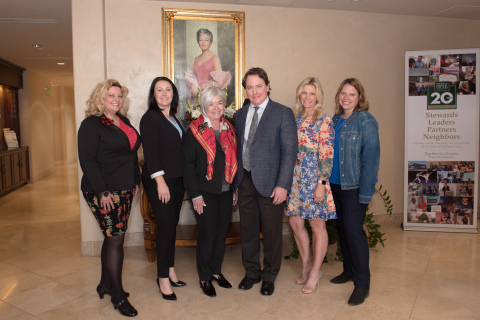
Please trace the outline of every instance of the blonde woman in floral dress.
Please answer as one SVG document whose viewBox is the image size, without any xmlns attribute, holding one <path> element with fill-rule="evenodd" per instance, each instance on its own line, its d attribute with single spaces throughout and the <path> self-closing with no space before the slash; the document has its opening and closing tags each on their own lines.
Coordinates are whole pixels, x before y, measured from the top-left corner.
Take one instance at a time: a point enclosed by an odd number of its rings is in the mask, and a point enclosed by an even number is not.
<svg viewBox="0 0 480 320">
<path fill-rule="evenodd" d="M 334 130 L 331 118 L 322 112 L 323 98 L 323 91 L 319 80 L 313 77 L 308 77 L 298 85 L 296 93 L 297 98 L 295 112 L 298 131 L 298 138 L 299 150 L 294 172 L 293 184 L 288 200 L 286 214 L 289 218 L 289 222 L 293 230 L 297 246 L 299 250 L 302 262 L 302 272 L 300 278 L 294 282 L 303 286 L 302 292 L 306 294 L 315 292 L 322 274 L 320 270 L 328 247 L 328 235 L 326 229 L 326 220 L 337 218 L 332 194 L 328 180 L 331 172 L 333 157 Z M 312 230 L 312 254 L 310 250 L 310 241 L 308 233 L 305 227 L 305 220 L 308 220 Z"/>
</svg>

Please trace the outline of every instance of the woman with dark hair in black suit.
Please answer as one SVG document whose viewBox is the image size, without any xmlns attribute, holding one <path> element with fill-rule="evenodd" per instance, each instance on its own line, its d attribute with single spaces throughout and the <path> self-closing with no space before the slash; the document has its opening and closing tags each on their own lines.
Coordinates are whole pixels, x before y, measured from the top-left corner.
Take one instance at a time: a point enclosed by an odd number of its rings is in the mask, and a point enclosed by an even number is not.
<svg viewBox="0 0 480 320">
<path fill-rule="evenodd" d="M 173 300 L 177 299 L 172 287 L 186 286 L 184 282 L 178 280 L 174 267 L 174 260 L 176 231 L 185 190 L 184 189 L 181 163 L 182 155 L 182 143 L 184 131 L 179 121 L 175 116 L 178 107 L 179 97 L 177 89 L 171 80 L 165 77 L 158 77 L 153 80 L 149 91 L 148 104 L 148 111 L 143 115 L 140 124 L 145 162 L 142 173 L 142 182 L 157 222 L 156 252 L 157 256 L 157 284 L 164 300 Z"/>
<path fill-rule="evenodd" d="M 86 118 L 82 121 L 78 133 L 78 156 L 83 175 L 81 182 L 82 193 L 89 207 L 97 221 L 104 236 L 101 254 L 101 280 L 96 290 L 102 300 L 105 294 L 111 295 L 111 300 L 115 309 L 119 309 L 121 315 L 132 317 L 137 315 L 137 311 L 127 300 L 129 294 L 123 290 L 122 281 L 123 257 L 124 259 L 123 245 L 133 199 L 137 192 L 140 181 L 140 173 L 137 155 L 137 151 L 141 143 L 139 134 L 126 118 L 129 106 L 127 98 L 128 89 L 120 84 L 117 80 L 108 79 L 98 84 L 92 92 L 87 102 Z"/>
</svg>

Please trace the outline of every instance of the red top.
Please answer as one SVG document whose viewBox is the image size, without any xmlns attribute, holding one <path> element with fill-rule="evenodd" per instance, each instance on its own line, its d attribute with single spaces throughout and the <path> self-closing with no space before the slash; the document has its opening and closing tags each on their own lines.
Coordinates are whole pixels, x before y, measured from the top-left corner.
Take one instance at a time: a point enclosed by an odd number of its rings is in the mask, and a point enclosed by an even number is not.
<svg viewBox="0 0 480 320">
<path fill-rule="evenodd" d="M 124 131 L 127 136 L 129 140 L 131 149 L 134 147 L 137 140 L 137 135 L 134 129 L 122 122 L 120 118 L 119 119 L 119 124 L 120 129 Z"/>
</svg>

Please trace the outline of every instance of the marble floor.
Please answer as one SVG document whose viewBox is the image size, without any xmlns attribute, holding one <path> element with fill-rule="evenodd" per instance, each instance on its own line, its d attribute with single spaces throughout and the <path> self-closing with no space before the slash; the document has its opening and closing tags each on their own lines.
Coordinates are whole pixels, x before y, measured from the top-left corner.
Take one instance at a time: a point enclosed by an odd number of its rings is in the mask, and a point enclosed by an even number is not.
<svg viewBox="0 0 480 320">
<path fill-rule="evenodd" d="M 162 299 L 155 283 L 156 265 L 148 262 L 143 247 L 125 247 L 124 286 L 131 295 L 130 301 L 139 312 L 137 319 L 227 319 L 231 320 L 338 319 L 480 319 L 480 236 L 472 234 L 405 232 L 398 227 L 385 227 L 386 239 L 385 246 L 371 250 L 371 266 L 372 276 L 370 296 L 362 305 L 354 307 L 346 305 L 354 284 L 332 285 L 329 280 L 342 271 L 341 263 L 334 259 L 334 247 L 329 247 L 328 262 L 322 267 L 323 277 L 315 294 L 304 295 L 294 281 L 300 275 L 300 260 L 285 260 L 276 282 L 276 292 L 268 297 L 259 295 L 260 285 L 255 285 L 251 291 L 240 291 L 236 287 L 243 276 L 240 245 L 227 246 L 222 272 L 234 285 L 233 289 L 217 288 L 217 298 L 210 298 L 204 295 L 198 285 L 195 264 L 195 248 L 178 247 L 176 253 L 176 269 L 180 279 L 189 283 L 186 287 L 175 289 L 179 301 L 171 302 Z M 82 257 L 80 251 L 80 225 L 78 207 L 78 186 L 76 165 L 56 168 L 56 173 L 34 184 L 30 184 L 0 199 L 0 319 L 125 319 L 112 306 L 108 299 L 100 300 L 95 290 L 100 276 L 100 261 L 98 257 Z M 290 252 L 290 241 L 284 238 L 284 255 Z"/>
</svg>

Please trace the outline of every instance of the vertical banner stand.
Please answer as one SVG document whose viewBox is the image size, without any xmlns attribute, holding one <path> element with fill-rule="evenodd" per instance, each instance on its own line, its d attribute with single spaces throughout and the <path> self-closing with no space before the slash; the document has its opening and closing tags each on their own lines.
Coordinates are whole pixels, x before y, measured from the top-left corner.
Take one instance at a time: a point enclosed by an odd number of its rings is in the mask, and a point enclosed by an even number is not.
<svg viewBox="0 0 480 320">
<path fill-rule="evenodd" d="M 477 61 L 480 55 L 480 48 L 462 49 L 411 51 L 405 51 L 405 157 L 404 180 L 404 230 L 478 233 L 477 229 L 479 145 L 479 90 Z"/>
</svg>

